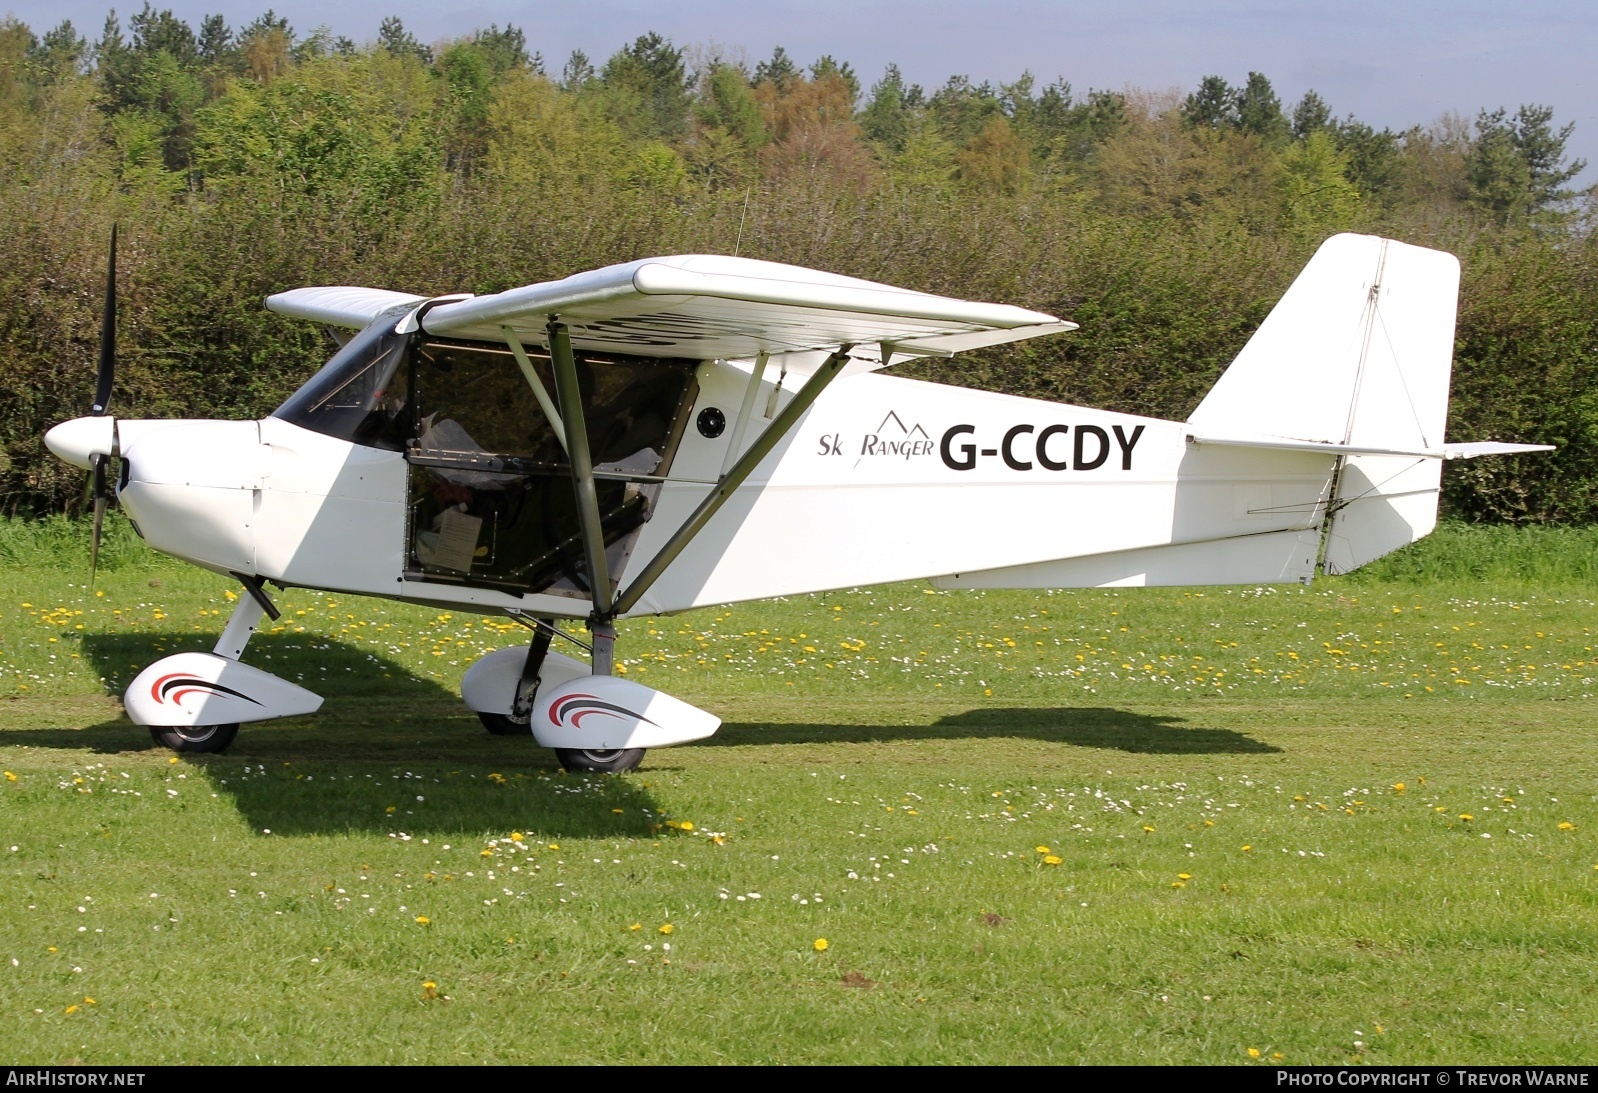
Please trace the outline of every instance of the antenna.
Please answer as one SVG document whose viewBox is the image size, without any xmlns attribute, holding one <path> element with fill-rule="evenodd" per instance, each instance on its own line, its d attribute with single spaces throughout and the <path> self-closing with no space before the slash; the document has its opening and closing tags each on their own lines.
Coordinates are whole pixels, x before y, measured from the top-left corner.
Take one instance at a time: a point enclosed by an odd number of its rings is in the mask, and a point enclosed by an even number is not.
<svg viewBox="0 0 1598 1093">
<path fill-rule="evenodd" d="M 752 190 L 752 186 L 746 189 L 746 195 L 735 244 L 734 257 L 738 256 L 741 248 L 741 239 L 747 214 L 750 197 Z"/>
</svg>

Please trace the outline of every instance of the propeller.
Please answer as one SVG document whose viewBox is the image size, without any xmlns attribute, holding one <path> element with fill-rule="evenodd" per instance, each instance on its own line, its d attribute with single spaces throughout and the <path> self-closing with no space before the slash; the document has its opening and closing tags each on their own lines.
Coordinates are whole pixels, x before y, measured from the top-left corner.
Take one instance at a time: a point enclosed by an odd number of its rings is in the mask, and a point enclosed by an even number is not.
<svg viewBox="0 0 1598 1093">
<path fill-rule="evenodd" d="M 117 226 L 114 222 L 111 233 L 99 352 L 97 380 L 91 416 L 107 415 L 114 382 L 116 322 L 116 272 Z M 102 538 L 104 515 L 109 499 L 107 467 L 110 457 L 104 453 L 91 456 L 90 485 L 93 509 L 91 551 L 91 582 L 94 578 Z"/>
</svg>

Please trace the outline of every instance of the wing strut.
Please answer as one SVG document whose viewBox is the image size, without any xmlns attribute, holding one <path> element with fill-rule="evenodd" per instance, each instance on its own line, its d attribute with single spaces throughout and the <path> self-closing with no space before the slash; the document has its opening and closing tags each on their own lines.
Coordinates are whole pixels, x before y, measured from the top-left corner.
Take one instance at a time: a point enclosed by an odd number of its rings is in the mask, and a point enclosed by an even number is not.
<svg viewBox="0 0 1598 1093">
<path fill-rule="evenodd" d="M 740 408 L 733 432 L 721 470 L 723 476 L 730 470 L 739 450 L 752 413 L 758 392 L 763 380 L 769 354 L 763 350 L 756 357 Z"/>
<path fill-rule="evenodd" d="M 613 596 L 605 550 L 605 545 L 579 383 L 568 330 L 551 316 L 547 330 L 557 392 L 564 421 L 569 459 L 584 547 L 590 595 L 596 619 L 609 620 L 614 617 Z"/>
<path fill-rule="evenodd" d="M 516 331 L 509 324 L 501 327 L 504 337 L 511 350 L 539 405 L 545 414 L 562 448 L 569 448 L 562 418 L 537 374 Z"/>
<path fill-rule="evenodd" d="M 828 357 L 742 455 L 647 565 L 626 587 L 615 602 L 611 617 L 628 612 L 747 478 L 759 463 L 786 435 L 848 362 L 853 345 L 845 344 Z"/>
</svg>

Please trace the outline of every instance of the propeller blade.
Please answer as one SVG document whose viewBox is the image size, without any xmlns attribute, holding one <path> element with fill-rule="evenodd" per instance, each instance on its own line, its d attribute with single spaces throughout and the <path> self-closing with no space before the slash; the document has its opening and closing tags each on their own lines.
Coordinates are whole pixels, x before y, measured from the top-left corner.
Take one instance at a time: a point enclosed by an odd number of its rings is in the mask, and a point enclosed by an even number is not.
<svg viewBox="0 0 1598 1093">
<path fill-rule="evenodd" d="M 107 413 L 113 387 L 115 364 L 116 315 L 117 305 L 116 278 L 117 226 L 114 222 L 111 235 L 99 354 L 97 382 L 91 414 L 97 416 Z"/>
<path fill-rule="evenodd" d="M 101 543 L 104 517 L 108 499 L 106 488 L 107 483 L 106 468 L 110 457 L 103 455 L 94 455 L 91 461 L 93 512 L 91 551 L 91 584 L 96 576 L 98 555 Z"/>
</svg>

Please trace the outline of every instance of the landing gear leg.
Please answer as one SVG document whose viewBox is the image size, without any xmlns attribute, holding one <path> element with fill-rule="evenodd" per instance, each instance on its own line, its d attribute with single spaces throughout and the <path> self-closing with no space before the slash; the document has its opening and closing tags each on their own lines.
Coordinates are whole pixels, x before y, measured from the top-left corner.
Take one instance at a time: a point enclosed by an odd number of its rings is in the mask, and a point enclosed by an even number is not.
<svg viewBox="0 0 1598 1093">
<path fill-rule="evenodd" d="M 244 585 L 247 595 L 240 598 L 213 650 L 213 654 L 237 662 L 264 616 L 270 615 L 275 621 L 281 614 L 264 593 L 262 578 L 248 578 L 235 574 Z M 234 723 L 187 726 L 149 726 L 152 739 L 158 744 L 181 754 L 222 753 L 235 740 L 240 724 Z"/>
<path fill-rule="evenodd" d="M 478 716 L 487 731 L 495 735 L 526 735 L 531 733 L 531 710 L 540 681 L 540 674 L 552 640 L 552 631 L 540 625 L 536 630 L 520 675 L 510 714 L 479 712 Z"/>
</svg>

